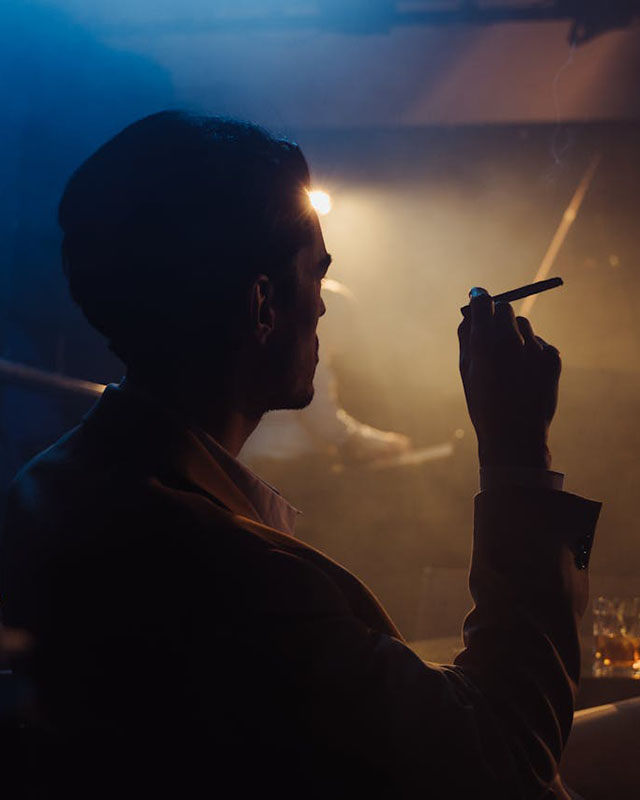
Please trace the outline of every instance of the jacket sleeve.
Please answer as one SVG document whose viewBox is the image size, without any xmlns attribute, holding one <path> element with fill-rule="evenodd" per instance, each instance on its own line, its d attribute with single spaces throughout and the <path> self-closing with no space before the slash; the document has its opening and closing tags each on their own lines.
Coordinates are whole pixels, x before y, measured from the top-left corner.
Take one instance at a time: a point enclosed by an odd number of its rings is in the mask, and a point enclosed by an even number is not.
<svg viewBox="0 0 640 800">
<path fill-rule="evenodd" d="M 588 603 L 588 561 L 601 505 L 562 491 L 505 488 L 481 493 L 476 498 L 473 554 L 470 575 L 470 587 L 475 606 L 463 625 L 465 649 L 456 659 L 456 664 L 489 702 L 510 745 L 512 762 L 531 797 L 552 780 L 570 730 L 580 671 L 579 623 Z"/>
<path fill-rule="evenodd" d="M 531 490 L 504 490 L 483 493 L 476 498 L 474 543 L 470 580 L 475 606 L 464 625 L 465 648 L 451 667 L 424 663 L 400 640 L 367 627 L 353 612 L 337 584 L 321 569 L 293 553 L 271 549 L 264 562 L 250 570 L 250 582 L 245 585 L 244 612 L 259 633 L 255 641 L 256 653 L 271 676 L 286 675 L 286 692 L 295 694 L 297 723 L 306 734 L 350 759 L 378 772 L 393 797 L 463 797 L 470 793 L 495 798 L 535 798 L 544 796 L 555 776 L 560 755 L 570 729 L 580 661 L 577 622 L 586 605 L 587 576 L 583 567 L 585 543 L 590 545 L 600 505 L 562 492 Z"/>
<path fill-rule="evenodd" d="M 140 499 L 91 522 L 91 536 L 74 537 L 52 559 L 34 540 L 39 559 L 29 557 L 30 522 L 12 516 L 5 609 L 9 624 L 47 633 L 40 645 L 40 671 L 49 694 L 65 701 L 60 713 L 85 737 L 87 708 L 103 730 L 115 730 L 112 742 L 143 729 L 154 772 L 165 739 L 175 751 L 182 739 L 193 763 L 208 763 L 216 752 L 218 768 L 226 760 L 237 765 L 236 775 L 265 784 L 283 780 L 282 765 L 298 764 L 299 779 L 332 773 L 325 791 L 309 796 L 402 798 L 542 798 L 554 777 L 570 726 L 579 668 L 577 621 L 586 604 L 586 558 L 600 506 L 561 492 L 516 489 L 485 492 L 476 498 L 474 543 L 470 578 L 475 607 L 465 622 L 465 651 L 448 667 L 425 663 L 398 638 L 382 631 L 361 612 L 370 598 L 358 605 L 351 580 L 347 589 L 337 573 L 299 552 L 262 540 L 238 527 L 213 523 L 208 502 L 199 523 L 181 500 Z M 31 593 L 33 565 L 46 569 L 46 604 Z M 343 788 L 347 772 L 353 792 L 331 792 L 331 780 Z M 261 773 L 256 777 L 256 756 L 262 752 Z"/>
</svg>

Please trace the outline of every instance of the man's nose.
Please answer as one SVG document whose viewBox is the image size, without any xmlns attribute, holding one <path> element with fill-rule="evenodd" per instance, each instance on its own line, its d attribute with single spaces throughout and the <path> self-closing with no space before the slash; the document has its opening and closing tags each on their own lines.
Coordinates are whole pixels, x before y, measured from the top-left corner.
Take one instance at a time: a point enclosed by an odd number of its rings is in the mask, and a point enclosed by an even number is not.
<svg viewBox="0 0 640 800">
<path fill-rule="evenodd" d="M 326 306 L 322 297 L 320 299 L 320 306 L 319 317 L 322 317 L 326 312 Z"/>
</svg>

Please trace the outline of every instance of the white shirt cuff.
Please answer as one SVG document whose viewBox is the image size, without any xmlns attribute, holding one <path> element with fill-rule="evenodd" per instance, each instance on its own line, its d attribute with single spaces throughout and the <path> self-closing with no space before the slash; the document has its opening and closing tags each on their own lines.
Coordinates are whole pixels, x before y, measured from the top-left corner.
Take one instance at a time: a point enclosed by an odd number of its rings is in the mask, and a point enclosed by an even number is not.
<svg viewBox="0 0 640 800">
<path fill-rule="evenodd" d="M 480 491 L 507 486 L 517 486 L 527 488 L 551 489 L 562 492 L 564 484 L 564 474 L 550 470 L 524 467 L 501 467 L 486 467 L 480 469 Z"/>
</svg>

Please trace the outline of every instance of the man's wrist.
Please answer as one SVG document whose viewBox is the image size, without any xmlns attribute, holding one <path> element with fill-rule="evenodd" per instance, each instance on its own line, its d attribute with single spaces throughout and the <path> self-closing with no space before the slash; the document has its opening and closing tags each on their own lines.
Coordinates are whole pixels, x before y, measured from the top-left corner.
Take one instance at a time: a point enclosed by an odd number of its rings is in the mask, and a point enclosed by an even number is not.
<svg viewBox="0 0 640 800">
<path fill-rule="evenodd" d="M 479 475 L 480 491 L 506 487 L 519 487 L 533 489 L 544 489 L 562 491 L 564 487 L 564 474 L 554 471 L 544 469 L 524 467 L 486 467 L 480 468 Z"/>
<path fill-rule="evenodd" d="M 513 467 L 549 470 L 551 465 L 551 454 L 546 443 L 522 444 L 513 441 L 500 443 L 479 443 L 478 450 L 480 468 L 507 467 Z"/>
</svg>

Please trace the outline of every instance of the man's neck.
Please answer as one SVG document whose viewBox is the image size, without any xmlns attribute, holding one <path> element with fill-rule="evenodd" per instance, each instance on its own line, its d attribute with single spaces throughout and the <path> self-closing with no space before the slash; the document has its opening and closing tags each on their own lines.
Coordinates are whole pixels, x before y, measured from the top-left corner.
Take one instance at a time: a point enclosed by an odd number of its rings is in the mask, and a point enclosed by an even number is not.
<svg viewBox="0 0 640 800">
<path fill-rule="evenodd" d="M 241 404 L 233 401 L 233 392 L 229 391 L 229 383 L 219 392 L 205 392 L 201 390 L 187 389 L 182 381 L 165 380 L 165 382 L 144 379 L 140 376 L 128 373 L 121 385 L 128 387 L 152 397 L 155 401 L 184 420 L 187 425 L 197 427 L 206 432 L 233 457 L 237 457 L 245 443 L 260 421 L 261 415 L 245 413 Z"/>
</svg>

